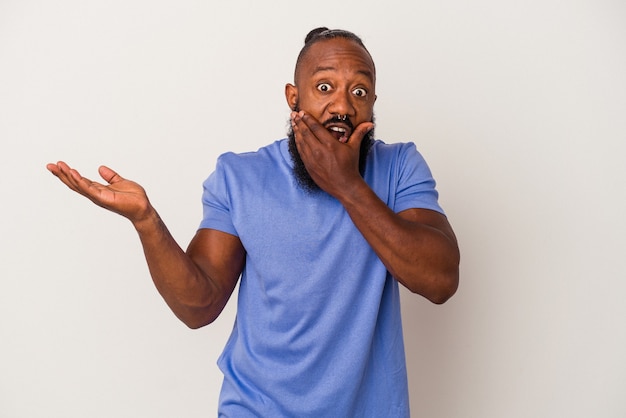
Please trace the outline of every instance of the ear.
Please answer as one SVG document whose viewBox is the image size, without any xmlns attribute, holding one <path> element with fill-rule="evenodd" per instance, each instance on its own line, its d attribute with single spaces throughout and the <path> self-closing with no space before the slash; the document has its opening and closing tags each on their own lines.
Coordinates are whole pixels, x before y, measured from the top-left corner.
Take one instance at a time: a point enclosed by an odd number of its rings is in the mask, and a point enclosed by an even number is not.
<svg viewBox="0 0 626 418">
<path fill-rule="evenodd" d="M 298 102 L 298 92 L 297 87 L 289 83 L 285 85 L 285 95 L 288 105 L 289 106 L 291 110 L 295 110 Z"/>
</svg>

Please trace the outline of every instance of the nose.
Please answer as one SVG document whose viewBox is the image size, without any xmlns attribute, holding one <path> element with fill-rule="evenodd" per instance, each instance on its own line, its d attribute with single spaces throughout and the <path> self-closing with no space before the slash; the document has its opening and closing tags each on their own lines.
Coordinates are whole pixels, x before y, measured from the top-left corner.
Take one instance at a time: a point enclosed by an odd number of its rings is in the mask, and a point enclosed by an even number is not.
<svg viewBox="0 0 626 418">
<path fill-rule="evenodd" d="M 354 116 L 355 109 L 352 103 L 352 98 L 349 91 L 344 91 L 338 88 L 333 96 L 329 105 L 328 110 L 331 114 L 336 115 L 343 115 Z"/>
</svg>

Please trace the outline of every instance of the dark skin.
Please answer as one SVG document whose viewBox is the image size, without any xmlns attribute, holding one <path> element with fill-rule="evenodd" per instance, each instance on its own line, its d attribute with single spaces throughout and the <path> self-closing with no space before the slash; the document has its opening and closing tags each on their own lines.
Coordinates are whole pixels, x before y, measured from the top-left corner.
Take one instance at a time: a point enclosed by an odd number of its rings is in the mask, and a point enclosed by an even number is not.
<svg viewBox="0 0 626 418">
<path fill-rule="evenodd" d="M 287 84 L 285 91 L 287 102 L 293 110 L 297 102 L 301 111 L 291 115 L 298 149 L 310 175 L 322 189 L 340 201 L 359 230 L 395 278 L 409 289 L 436 303 L 442 303 L 455 293 L 458 283 L 459 252 L 452 229 L 444 215 L 421 209 L 411 209 L 395 214 L 378 198 L 360 176 L 358 169 L 359 147 L 363 136 L 372 128 L 373 106 L 375 99 L 375 74 L 373 62 L 365 50 L 352 41 L 339 38 L 317 42 L 312 46 L 296 71 L 296 85 Z M 185 251 L 176 243 L 140 185 L 124 178 L 108 167 L 100 166 L 99 173 L 107 184 L 90 181 L 63 162 L 47 165 L 48 170 L 67 186 L 96 204 L 129 219 L 138 233 L 152 278 L 158 290 L 177 317 L 189 327 L 198 328 L 212 322 L 219 316 L 231 295 L 245 264 L 245 249 L 238 237 L 212 229 L 201 229 L 196 234 Z M 348 116 L 356 128 L 340 135 L 319 123 L 336 114 Z"/>
</svg>

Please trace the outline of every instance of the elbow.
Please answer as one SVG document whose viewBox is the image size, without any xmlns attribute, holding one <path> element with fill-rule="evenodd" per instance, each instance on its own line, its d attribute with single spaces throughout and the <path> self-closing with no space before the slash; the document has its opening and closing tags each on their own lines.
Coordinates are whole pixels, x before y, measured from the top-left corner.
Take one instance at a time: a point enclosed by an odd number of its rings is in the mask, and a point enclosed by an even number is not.
<svg viewBox="0 0 626 418">
<path fill-rule="evenodd" d="M 449 300 L 456 292 L 458 288 L 459 284 L 459 278 L 458 267 L 455 271 L 451 272 L 443 277 L 441 277 L 436 281 L 436 285 L 432 287 L 432 292 L 426 295 L 427 299 L 433 303 L 439 305 L 443 304 Z"/>
<path fill-rule="evenodd" d="M 427 295 L 427 299 L 431 302 L 438 305 L 444 304 L 446 302 L 455 294 L 458 287 L 458 281 L 456 285 L 445 286 L 447 287 L 440 289 L 428 296 Z"/>
<path fill-rule="evenodd" d="M 431 277 L 427 280 L 418 280 L 411 285 L 405 284 L 406 287 L 413 293 L 421 295 L 431 302 L 438 305 L 444 304 L 446 302 L 456 293 L 459 285 L 459 274 L 458 267 L 451 269 L 447 272 L 442 272 Z"/>
<path fill-rule="evenodd" d="M 179 317 L 179 318 L 188 328 L 193 330 L 201 328 L 212 323 L 216 318 L 183 318 Z"/>
<path fill-rule="evenodd" d="M 180 319 L 189 329 L 194 330 L 201 328 L 209 324 L 210 322 L 188 320 L 187 320 Z"/>
<path fill-rule="evenodd" d="M 183 309 L 172 310 L 178 319 L 190 329 L 198 329 L 210 324 L 215 321 L 219 315 L 209 309 L 195 308 L 185 307 L 187 308 Z"/>
<path fill-rule="evenodd" d="M 430 281 L 431 285 L 430 287 L 432 291 L 427 297 L 432 303 L 440 305 L 449 300 L 456 292 L 459 286 L 459 276 L 460 254 L 457 246 L 455 251 L 454 251 L 452 256 L 448 258 L 447 262 L 442 265 L 446 266 L 438 271 L 440 272 Z"/>
<path fill-rule="evenodd" d="M 199 329 L 214 322 L 219 317 L 229 298 L 222 298 L 216 299 L 209 297 L 201 298 L 197 298 L 193 299 L 189 298 L 185 303 L 179 302 L 175 304 L 170 304 L 170 307 L 179 320 L 185 324 L 189 329 Z"/>
<path fill-rule="evenodd" d="M 411 273 L 412 280 L 402 281 L 412 292 L 421 295 L 431 302 L 438 305 L 444 304 L 457 292 L 459 285 L 459 279 L 460 253 L 457 245 L 447 247 L 444 251 L 437 252 L 438 256 L 427 258 L 421 263 L 415 263 L 412 275 Z"/>
</svg>

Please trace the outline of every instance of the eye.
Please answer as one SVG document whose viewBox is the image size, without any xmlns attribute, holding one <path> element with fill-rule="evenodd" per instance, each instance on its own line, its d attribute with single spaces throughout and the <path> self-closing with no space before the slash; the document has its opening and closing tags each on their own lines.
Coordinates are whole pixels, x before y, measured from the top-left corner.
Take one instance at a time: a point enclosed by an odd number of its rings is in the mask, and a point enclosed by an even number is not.
<svg viewBox="0 0 626 418">
<path fill-rule="evenodd" d="M 317 85 L 317 89 L 322 92 L 327 92 L 331 90 L 331 88 L 330 84 L 326 83 L 321 83 Z"/>
<path fill-rule="evenodd" d="M 355 88 L 352 92 L 355 96 L 359 97 L 363 97 L 367 96 L 367 90 L 366 90 L 363 88 Z"/>
</svg>

